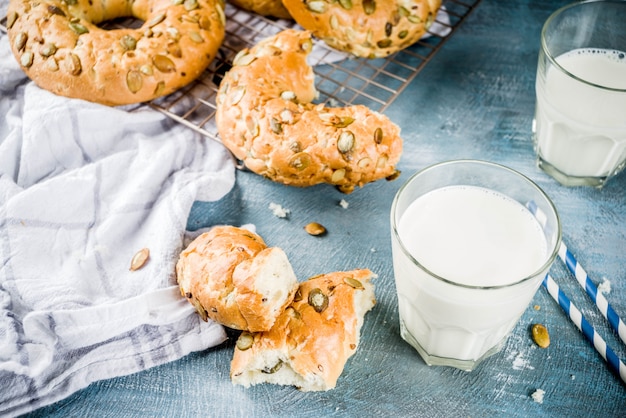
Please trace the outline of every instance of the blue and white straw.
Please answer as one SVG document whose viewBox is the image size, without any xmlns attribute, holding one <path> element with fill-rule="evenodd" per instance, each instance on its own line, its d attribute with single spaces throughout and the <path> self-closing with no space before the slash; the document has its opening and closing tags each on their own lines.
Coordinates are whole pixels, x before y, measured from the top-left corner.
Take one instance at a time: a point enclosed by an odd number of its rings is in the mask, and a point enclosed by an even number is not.
<svg viewBox="0 0 626 418">
<path fill-rule="evenodd" d="M 620 339 L 626 344 L 626 325 L 612 307 L 602 293 L 598 291 L 597 287 L 589 277 L 583 267 L 577 261 L 573 254 L 567 248 L 565 244 L 561 242 L 558 254 L 560 258 L 566 265 L 570 272 L 574 275 L 581 287 L 583 287 L 588 295 L 596 305 L 601 313 L 606 318 L 610 325 L 617 333 Z"/>
<path fill-rule="evenodd" d="M 559 257 L 564 263 L 570 272 L 574 275 L 578 282 L 597 307 L 600 312 L 618 335 L 622 342 L 626 343 L 626 325 L 609 303 L 603 294 L 599 291 L 582 266 L 577 261 L 573 254 L 569 251 L 565 243 L 562 240 L 558 252 Z M 546 216 L 540 208 L 539 209 L 533 200 L 527 203 L 528 208 L 534 215 L 542 227 L 546 228 Z"/>
<path fill-rule="evenodd" d="M 561 290 L 558 285 L 549 274 L 544 278 L 543 285 L 551 296 L 559 305 L 585 337 L 594 347 L 598 353 L 602 356 L 609 366 L 610 369 L 619 376 L 624 383 L 626 383 L 626 366 L 619 358 L 612 349 L 585 318 L 580 311 Z"/>
</svg>

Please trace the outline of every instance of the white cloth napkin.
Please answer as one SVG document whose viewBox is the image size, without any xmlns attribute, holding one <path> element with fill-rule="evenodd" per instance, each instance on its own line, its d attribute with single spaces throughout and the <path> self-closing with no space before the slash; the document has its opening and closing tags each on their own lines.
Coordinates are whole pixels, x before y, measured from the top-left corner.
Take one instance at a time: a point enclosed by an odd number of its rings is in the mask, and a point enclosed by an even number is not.
<svg viewBox="0 0 626 418">
<path fill-rule="evenodd" d="M 211 201 L 222 198 L 235 184 L 234 160 L 222 146 L 146 107 L 135 109 L 112 108 L 82 101 L 65 99 L 38 88 L 26 78 L 9 50 L 8 37 L 0 32 L 0 217 L 0 415 L 15 416 L 62 399 L 95 381 L 137 372 L 219 344 L 227 337 L 221 325 L 202 321 L 179 292 L 174 278 L 175 264 L 182 246 L 189 213 L 194 200 Z M 129 271 L 132 256 L 142 248 L 150 249 L 150 258 L 142 269 Z M 7 0 L 0 0 L 0 15 L 5 15 Z"/>
</svg>

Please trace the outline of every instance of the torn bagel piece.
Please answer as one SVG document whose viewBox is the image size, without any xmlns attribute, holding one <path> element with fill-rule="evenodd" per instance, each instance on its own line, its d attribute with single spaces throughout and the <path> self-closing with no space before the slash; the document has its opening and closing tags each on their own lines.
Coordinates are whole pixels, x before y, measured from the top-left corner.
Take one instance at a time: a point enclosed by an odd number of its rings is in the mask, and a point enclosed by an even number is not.
<svg viewBox="0 0 626 418">
<path fill-rule="evenodd" d="M 374 285 L 369 281 L 376 276 L 366 268 L 344 272 L 334 272 L 313 277 L 301 284 L 293 301 L 277 319 L 273 327 L 268 331 L 256 333 L 243 332 L 237 341 L 231 366 L 231 378 L 233 383 L 247 387 L 261 383 L 269 383 L 295 386 L 302 391 L 325 391 L 335 387 L 347 361 L 356 351 L 359 344 L 360 332 L 365 315 L 375 304 Z"/>
<path fill-rule="evenodd" d="M 182 251 L 176 266 L 177 278 L 181 293 L 196 309 L 204 321 L 209 319 L 233 329 L 255 332 L 269 330 L 276 319 L 292 301 L 298 288 L 298 283 L 294 272 L 283 250 L 276 247 L 268 247 L 260 236 L 246 229 L 232 226 L 217 226 L 193 240 L 186 249 Z"/>
</svg>

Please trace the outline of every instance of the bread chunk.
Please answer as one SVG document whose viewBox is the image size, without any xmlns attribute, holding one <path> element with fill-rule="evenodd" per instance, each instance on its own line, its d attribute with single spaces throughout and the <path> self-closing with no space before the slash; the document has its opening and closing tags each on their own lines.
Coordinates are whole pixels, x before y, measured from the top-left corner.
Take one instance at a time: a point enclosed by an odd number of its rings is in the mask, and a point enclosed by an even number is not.
<svg viewBox="0 0 626 418">
<path fill-rule="evenodd" d="M 356 351 L 359 344 L 361 328 L 366 314 L 375 304 L 374 286 L 370 281 L 375 275 L 367 269 L 330 273 L 313 277 L 301 284 L 292 302 L 283 312 L 269 331 L 255 333 L 243 332 L 238 339 L 231 364 L 231 382 L 247 387 L 261 383 L 269 383 L 295 386 L 302 391 L 325 391 L 335 387 L 347 361 Z"/>
<path fill-rule="evenodd" d="M 231 226 L 218 226 L 196 238 L 181 254 L 176 267 L 177 277 L 181 292 L 194 306 L 204 320 L 211 319 L 230 328 L 255 332 L 269 330 L 276 319 L 292 300 L 298 287 L 296 276 L 283 250 L 276 247 L 268 248 L 260 236 L 248 230 Z"/>
</svg>

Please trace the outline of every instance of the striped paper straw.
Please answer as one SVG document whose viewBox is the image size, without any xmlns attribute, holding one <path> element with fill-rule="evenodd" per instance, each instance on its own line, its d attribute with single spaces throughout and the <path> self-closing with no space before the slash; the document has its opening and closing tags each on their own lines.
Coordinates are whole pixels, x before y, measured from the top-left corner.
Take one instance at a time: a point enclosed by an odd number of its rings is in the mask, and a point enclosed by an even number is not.
<svg viewBox="0 0 626 418">
<path fill-rule="evenodd" d="M 626 343 L 626 325 L 615 311 L 601 292 L 599 292 L 596 286 L 591 280 L 582 266 L 577 261 L 571 252 L 570 252 L 562 241 L 558 254 L 561 259 L 566 265 L 570 272 L 574 275 L 581 287 L 583 287 L 588 295 L 596 305 L 601 313 L 606 318 L 610 325 L 617 333 L 622 342 Z"/>
<path fill-rule="evenodd" d="M 622 382 L 626 383 L 626 366 L 619 358 L 612 349 L 585 318 L 580 311 L 561 290 L 558 285 L 548 273 L 543 281 L 543 285 L 551 296 L 559 305 L 585 337 L 594 347 L 599 354 L 604 358 L 612 372 L 613 372 L 621 378 Z"/>
<path fill-rule="evenodd" d="M 561 241 L 558 253 L 560 259 L 564 262 L 568 269 L 575 277 L 580 285 L 586 292 L 601 313 L 618 335 L 621 340 L 626 344 L 626 325 L 609 303 L 605 297 L 597 288 L 584 269 L 577 261 L 574 256 L 568 249 L 565 243 Z M 545 214 L 536 206 L 535 202 L 531 201 L 526 205 L 542 226 L 545 227 L 546 219 Z"/>
</svg>

